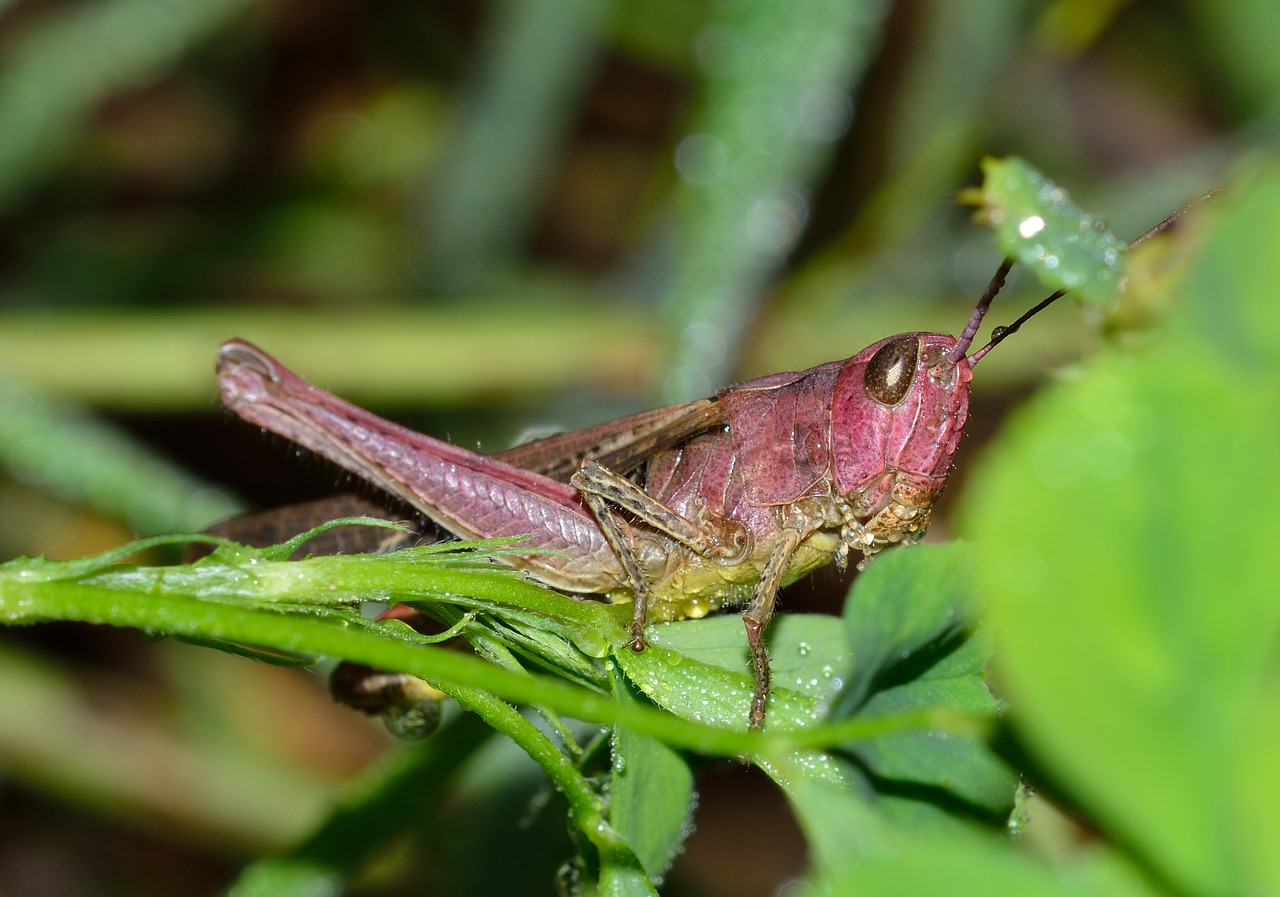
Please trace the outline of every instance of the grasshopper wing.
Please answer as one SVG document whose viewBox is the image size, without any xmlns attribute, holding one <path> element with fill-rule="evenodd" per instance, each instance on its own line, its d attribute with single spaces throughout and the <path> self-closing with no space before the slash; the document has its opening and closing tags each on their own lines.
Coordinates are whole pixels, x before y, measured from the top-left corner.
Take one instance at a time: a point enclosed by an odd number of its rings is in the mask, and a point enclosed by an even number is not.
<svg viewBox="0 0 1280 897">
<path fill-rule="evenodd" d="M 533 471 L 566 483 L 584 459 L 591 459 L 619 474 L 627 474 L 637 469 L 656 453 L 679 444 L 700 433 L 724 425 L 726 417 L 718 400 L 703 399 L 644 411 L 583 429 L 557 434 L 512 448 L 493 456 L 507 463 Z"/>
</svg>

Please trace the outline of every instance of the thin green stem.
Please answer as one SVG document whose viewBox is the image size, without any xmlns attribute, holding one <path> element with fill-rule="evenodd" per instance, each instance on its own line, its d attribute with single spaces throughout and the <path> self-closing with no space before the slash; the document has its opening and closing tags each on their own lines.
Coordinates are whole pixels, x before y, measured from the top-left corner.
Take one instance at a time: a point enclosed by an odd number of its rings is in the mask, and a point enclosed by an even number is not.
<svg viewBox="0 0 1280 897">
<path fill-rule="evenodd" d="M 569 717 L 603 725 L 626 723 L 676 746 L 708 754 L 734 756 L 750 753 L 762 741 L 752 734 L 733 732 L 689 722 L 645 706 L 620 706 L 601 694 L 544 676 L 511 672 L 474 657 L 414 642 L 391 639 L 385 633 L 359 629 L 344 622 L 301 613 L 271 613 L 171 594 L 143 595 L 80 582 L 28 582 L 8 577 L 0 581 L 0 621 L 16 625 L 53 620 L 76 620 L 137 628 L 160 634 L 238 642 L 303 654 L 336 656 L 379 668 L 401 671 L 423 678 L 447 691 L 468 687 L 483 689 L 518 703 L 546 706 Z"/>
<path fill-rule="evenodd" d="M 479 689 L 463 687 L 451 690 L 450 694 L 462 707 L 479 715 L 492 727 L 510 738 L 541 766 L 557 789 L 563 793 L 569 804 L 572 818 L 579 829 L 603 856 L 625 857 L 632 851 L 609 825 L 599 797 L 573 761 L 542 732 L 513 707 L 491 693 Z"/>
</svg>

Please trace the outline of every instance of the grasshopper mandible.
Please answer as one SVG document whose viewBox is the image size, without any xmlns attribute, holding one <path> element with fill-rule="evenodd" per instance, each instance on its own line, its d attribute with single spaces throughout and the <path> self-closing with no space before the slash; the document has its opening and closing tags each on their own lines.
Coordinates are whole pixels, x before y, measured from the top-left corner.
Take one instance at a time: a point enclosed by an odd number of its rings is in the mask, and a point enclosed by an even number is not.
<svg viewBox="0 0 1280 897">
<path fill-rule="evenodd" d="M 251 343 L 233 339 L 221 347 L 217 368 L 222 400 L 231 411 L 335 462 L 408 504 L 463 539 L 520 536 L 541 552 L 507 560 L 559 591 L 633 602 L 631 648 L 644 649 L 646 622 L 697 618 L 726 605 L 746 603 L 744 617 L 755 683 L 749 717 L 751 729 L 764 725 L 771 672 L 763 636 L 781 587 L 834 560 L 842 569 L 854 549 L 867 559 L 890 545 L 920 540 L 949 473 L 966 418 L 973 364 L 996 342 L 967 355 L 984 313 L 1003 281 L 1007 265 L 996 275 L 960 336 L 909 332 L 875 342 L 852 357 L 796 373 L 774 374 L 723 389 L 715 397 L 642 412 L 594 427 L 542 439 L 491 457 L 400 427 L 311 385 Z"/>
</svg>

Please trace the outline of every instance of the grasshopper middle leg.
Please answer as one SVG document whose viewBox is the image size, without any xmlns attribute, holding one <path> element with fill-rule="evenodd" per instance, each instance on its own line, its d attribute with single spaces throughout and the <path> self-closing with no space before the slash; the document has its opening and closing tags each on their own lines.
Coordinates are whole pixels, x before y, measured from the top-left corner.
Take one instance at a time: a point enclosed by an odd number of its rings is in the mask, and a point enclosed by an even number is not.
<svg viewBox="0 0 1280 897">
<path fill-rule="evenodd" d="M 722 532 L 708 526 L 696 524 L 672 510 L 626 478 L 587 458 L 569 481 L 579 491 L 590 508 L 607 540 L 621 563 L 635 595 L 631 645 L 638 651 L 645 646 L 643 631 L 647 621 L 649 586 L 642 573 L 629 526 L 616 515 L 618 510 L 628 512 L 647 525 L 662 532 L 702 556 L 731 558 L 739 555 L 746 549 L 746 534 L 739 530 Z"/>
<path fill-rule="evenodd" d="M 570 481 L 588 504 L 631 583 L 634 595 L 631 648 L 643 650 L 650 587 L 642 572 L 629 526 L 617 516 L 616 510 L 627 511 L 644 523 L 664 533 L 702 556 L 734 558 L 748 549 L 746 533 L 735 530 L 723 530 L 694 523 L 672 510 L 627 479 L 590 460 L 584 460 Z M 743 617 L 747 635 L 755 681 L 749 723 L 752 729 L 762 728 L 771 680 L 767 650 L 763 641 L 763 633 L 773 612 L 776 596 L 791 557 L 801 540 L 801 533 L 787 528 L 772 552 L 753 593 L 753 597 Z"/>
<path fill-rule="evenodd" d="M 791 557 L 801 540 L 801 534 L 792 528 L 783 531 L 755 588 L 751 602 L 743 615 L 751 657 L 752 667 L 755 679 L 748 728 L 759 729 L 763 726 L 771 683 L 771 672 L 767 649 L 763 640 L 763 634 L 773 613 L 778 592 L 781 587 L 784 574 Z"/>
</svg>

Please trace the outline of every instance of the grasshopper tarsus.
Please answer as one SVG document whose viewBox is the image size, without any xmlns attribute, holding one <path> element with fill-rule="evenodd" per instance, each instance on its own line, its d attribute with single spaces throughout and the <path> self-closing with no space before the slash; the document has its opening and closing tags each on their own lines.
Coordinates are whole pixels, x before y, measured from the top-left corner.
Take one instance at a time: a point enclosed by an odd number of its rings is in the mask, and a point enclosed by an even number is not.
<svg viewBox="0 0 1280 897">
<path fill-rule="evenodd" d="M 754 692 L 748 720 L 748 731 L 759 731 L 763 730 L 766 713 L 769 682 L 766 675 L 763 684 L 766 690 Z"/>
<path fill-rule="evenodd" d="M 763 728 L 771 685 L 771 672 L 767 649 L 764 643 L 763 636 L 765 624 L 747 614 L 744 618 L 753 671 L 755 678 L 748 720 L 748 729 L 755 731 Z"/>
</svg>

